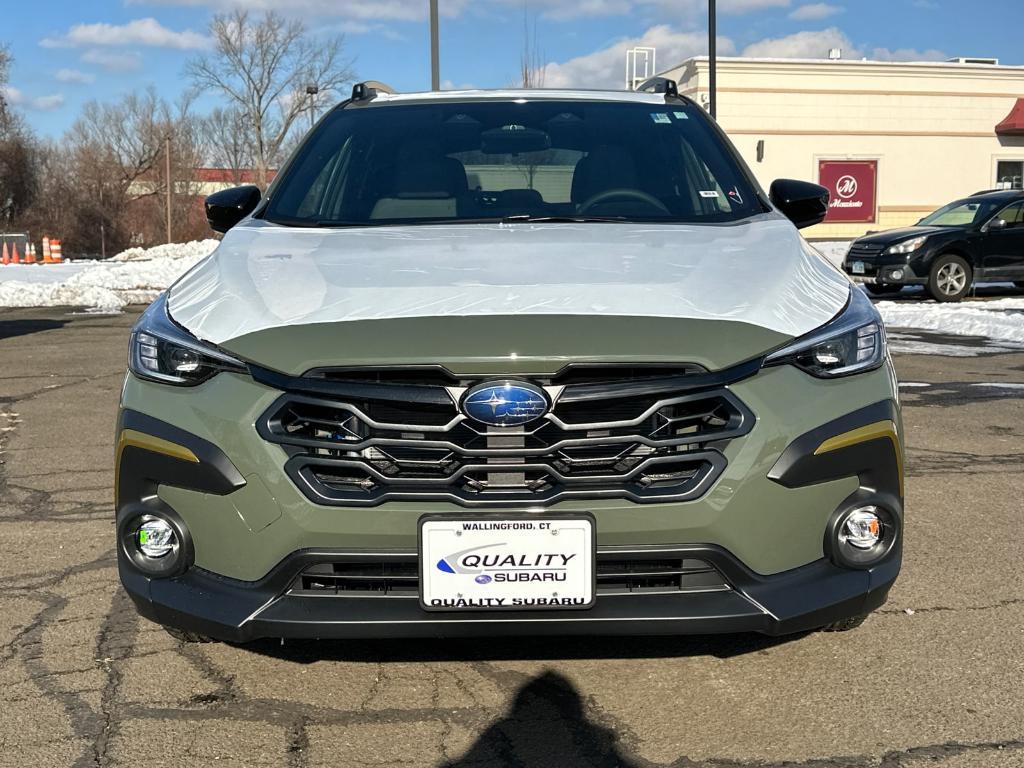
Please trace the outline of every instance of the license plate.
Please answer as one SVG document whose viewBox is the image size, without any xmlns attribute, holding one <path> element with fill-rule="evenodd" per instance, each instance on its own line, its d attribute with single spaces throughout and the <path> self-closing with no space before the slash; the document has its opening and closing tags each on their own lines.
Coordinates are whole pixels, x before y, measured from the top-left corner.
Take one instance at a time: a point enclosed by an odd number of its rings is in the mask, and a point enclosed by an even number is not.
<svg viewBox="0 0 1024 768">
<path fill-rule="evenodd" d="M 854 261 L 851 265 L 851 269 L 853 274 L 858 274 L 862 275 L 865 274 L 865 266 L 864 262 L 860 261 Z"/>
<path fill-rule="evenodd" d="M 424 516 L 419 521 L 420 602 L 424 610 L 439 611 L 508 610 L 565 610 L 591 608 L 595 600 L 595 537 L 593 516 L 581 514 L 553 517 L 500 516 L 456 517 Z"/>
</svg>

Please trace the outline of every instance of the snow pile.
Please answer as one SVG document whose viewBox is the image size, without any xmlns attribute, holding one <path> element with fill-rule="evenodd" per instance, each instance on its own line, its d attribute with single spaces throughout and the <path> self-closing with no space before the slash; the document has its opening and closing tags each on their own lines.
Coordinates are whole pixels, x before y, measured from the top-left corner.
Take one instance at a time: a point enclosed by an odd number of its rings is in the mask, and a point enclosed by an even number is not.
<svg viewBox="0 0 1024 768">
<path fill-rule="evenodd" d="M 114 262 L 141 261 L 160 259 L 175 259 L 208 256 L 218 246 L 219 241 L 212 239 L 184 243 L 173 243 L 160 245 L 149 248 L 133 247 L 114 256 L 109 260 Z"/>
<path fill-rule="evenodd" d="M 0 307 L 76 306 L 99 312 L 119 312 L 128 304 L 149 303 L 183 274 L 212 252 L 218 244 L 214 239 L 198 242 L 164 245 L 149 249 L 131 249 L 109 260 L 33 266 L 12 273 L 13 280 L 7 279 L 9 267 L 0 269 Z M 62 279 L 53 279 L 54 272 L 62 272 Z"/>
<path fill-rule="evenodd" d="M 958 304 L 880 302 L 876 304 L 886 326 L 936 331 L 946 334 L 988 337 L 999 341 L 1024 343 L 1024 298 L 1009 298 L 980 302 L 969 302 Z"/>
<path fill-rule="evenodd" d="M 851 245 L 852 241 L 846 240 L 841 241 L 822 241 L 810 242 L 810 245 L 820 252 L 833 264 L 837 266 L 841 266 Z"/>
</svg>

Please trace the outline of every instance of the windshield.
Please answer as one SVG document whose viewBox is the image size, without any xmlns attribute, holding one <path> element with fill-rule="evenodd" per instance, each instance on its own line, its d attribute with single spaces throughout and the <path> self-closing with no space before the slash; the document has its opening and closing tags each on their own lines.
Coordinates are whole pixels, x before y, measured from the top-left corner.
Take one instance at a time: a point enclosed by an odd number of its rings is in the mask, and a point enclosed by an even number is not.
<svg viewBox="0 0 1024 768">
<path fill-rule="evenodd" d="M 279 223 L 309 226 L 353 226 L 409 223 L 511 220 L 594 220 L 730 222 L 764 211 L 736 159 L 695 105 L 568 101 L 541 99 L 347 107 L 329 114 L 306 141 L 272 191 L 265 218 Z"/>
<path fill-rule="evenodd" d="M 967 199 L 954 202 L 934 212 L 920 221 L 919 225 L 942 226 L 963 226 L 984 223 L 1002 204 L 991 201 L 984 201 Z"/>
</svg>

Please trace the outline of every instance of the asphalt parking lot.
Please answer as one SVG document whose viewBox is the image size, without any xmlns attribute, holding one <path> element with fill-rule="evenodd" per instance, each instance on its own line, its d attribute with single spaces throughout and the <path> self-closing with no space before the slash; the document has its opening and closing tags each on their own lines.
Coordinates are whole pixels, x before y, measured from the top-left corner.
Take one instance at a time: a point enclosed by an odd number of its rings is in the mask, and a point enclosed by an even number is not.
<svg viewBox="0 0 1024 768">
<path fill-rule="evenodd" d="M 113 544 L 112 471 L 114 418 L 132 312 L 119 316 L 73 315 L 60 310 L 0 310 L 0 726 L 0 766 L 661 766 L 727 768 L 762 766 L 924 768 L 1004 768 L 1024 765 L 1024 504 L 1024 352 L 989 354 L 980 343 L 978 356 L 898 355 L 909 447 L 905 570 L 885 607 L 856 632 L 771 640 L 755 636 L 697 638 L 362 642 L 183 646 L 136 615 L 117 581 Z"/>
</svg>

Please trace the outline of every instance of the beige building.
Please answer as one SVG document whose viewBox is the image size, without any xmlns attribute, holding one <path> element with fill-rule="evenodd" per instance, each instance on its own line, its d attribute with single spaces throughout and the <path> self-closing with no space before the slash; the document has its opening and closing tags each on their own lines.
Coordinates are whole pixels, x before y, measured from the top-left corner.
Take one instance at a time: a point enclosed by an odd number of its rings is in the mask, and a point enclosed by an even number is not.
<svg viewBox="0 0 1024 768">
<path fill-rule="evenodd" d="M 1024 176 L 1024 68 L 985 63 L 900 63 L 842 60 L 798 60 L 718 58 L 718 118 L 766 190 L 774 178 L 787 177 L 819 181 L 832 189 L 833 205 L 828 222 L 805 231 L 809 239 L 857 237 L 869 231 L 911 224 L 940 205 L 981 190 L 1007 186 L 1021 187 Z M 699 56 L 661 74 L 678 82 L 680 92 L 706 105 L 708 98 L 708 58 Z"/>
</svg>

